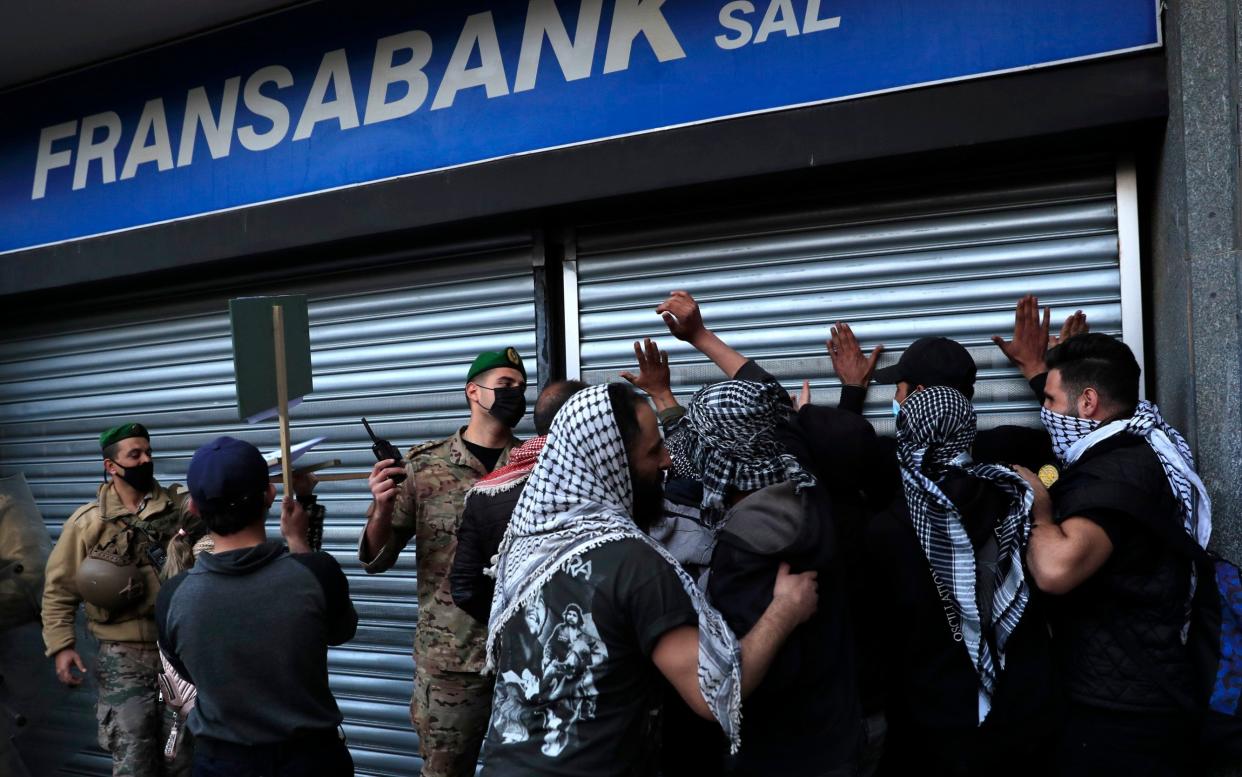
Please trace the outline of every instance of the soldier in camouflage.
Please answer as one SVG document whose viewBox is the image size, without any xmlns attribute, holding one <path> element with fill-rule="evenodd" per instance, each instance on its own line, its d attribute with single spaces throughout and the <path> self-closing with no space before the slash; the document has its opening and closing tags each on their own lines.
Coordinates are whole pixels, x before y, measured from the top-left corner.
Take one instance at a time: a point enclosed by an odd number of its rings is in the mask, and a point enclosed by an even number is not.
<svg viewBox="0 0 1242 777">
<path fill-rule="evenodd" d="M 470 422 L 449 438 L 413 447 L 402 462 L 381 461 L 375 465 L 369 483 L 374 498 L 360 542 L 359 557 L 368 573 L 379 573 L 391 568 L 410 539 L 414 538 L 417 563 L 418 622 L 414 641 L 415 681 L 410 718 L 418 734 L 424 777 L 468 777 L 473 774 L 490 716 L 493 681 L 482 675 L 486 627 L 453 604 L 449 579 L 466 493 L 478 479 L 507 462 L 510 449 L 518 444 L 511 431 L 525 414 L 526 370 L 515 348 L 502 351 L 481 353 L 468 370 L 465 393 L 470 407 Z M 398 486 L 390 478 L 404 470 L 408 477 Z"/>
<path fill-rule="evenodd" d="M 104 432 L 100 438 L 105 470 L 112 478 L 99 488 L 97 499 L 78 509 L 66 522 L 47 562 L 42 607 L 43 635 L 47 655 L 54 658 L 57 677 L 64 685 L 79 686 L 87 669 L 75 648 L 74 623 L 78 606 L 84 602 L 90 632 L 100 640 L 95 676 L 98 688 L 97 716 L 99 744 L 113 756 L 113 777 L 151 777 L 189 775 L 192 750 L 185 742 L 175 761 L 166 765 L 162 751 L 172 722 L 159 699 L 156 678 L 160 666 L 153 609 L 164 573 L 162 558 L 169 542 L 182 528 L 194 539 L 203 533 L 202 521 L 191 514 L 186 491 L 178 484 L 165 489 L 154 480 L 149 434 L 141 424 L 127 423 Z"/>
</svg>

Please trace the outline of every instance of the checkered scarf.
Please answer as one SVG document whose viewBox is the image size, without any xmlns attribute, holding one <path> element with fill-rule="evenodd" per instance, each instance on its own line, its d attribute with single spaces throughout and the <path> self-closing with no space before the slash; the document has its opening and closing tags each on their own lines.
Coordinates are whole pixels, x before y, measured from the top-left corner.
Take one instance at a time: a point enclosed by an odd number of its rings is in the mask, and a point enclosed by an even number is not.
<svg viewBox="0 0 1242 777">
<path fill-rule="evenodd" d="M 1004 669 L 1006 643 L 1019 622 L 1029 597 L 1022 566 L 1022 553 L 1030 533 L 1033 493 L 1023 479 L 1009 469 L 993 465 L 972 463 L 968 454 L 976 434 L 976 414 L 969 400 L 955 388 L 935 387 L 913 393 L 903 404 L 897 420 L 899 460 L 905 495 L 918 540 L 927 558 L 953 633 L 963 642 L 979 677 L 979 723 L 987 717 L 999 669 Z M 995 587 L 990 607 L 990 627 L 985 631 L 976 596 L 978 572 L 974 547 L 962 522 L 960 511 L 938 486 L 954 470 L 993 483 L 1010 496 L 1010 510 L 994 529 L 998 549 Z"/>
<path fill-rule="evenodd" d="M 468 494 L 477 492 L 487 495 L 494 495 L 511 489 L 524 482 L 535 467 L 538 457 L 546 441 L 546 434 L 531 439 L 511 450 L 508 464 L 490 473 L 476 482 Z"/>
<path fill-rule="evenodd" d="M 1041 420 L 1051 437 L 1054 451 L 1058 459 L 1067 467 L 1073 464 L 1091 447 L 1116 434 L 1126 432 L 1144 438 L 1152 448 L 1160 462 L 1170 486 L 1180 505 L 1184 528 L 1202 547 L 1206 548 L 1212 532 L 1211 501 L 1204 484 L 1195 469 L 1193 454 L 1182 435 L 1165 421 L 1154 404 L 1145 400 L 1139 403 L 1132 417 L 1102 425 L 1098 422 L 1055 413 L 1041 407 Z"/>
<path fill-rule="evenodd" d="M 684 437 L 676 442 L 693 470 L 700 473 L 704 491 L 701 506 L 703 510 L 724 514 L 726 490 L 730 487 L 742 491 L 752 491 L 787 481 L 794 481 L 798 491 L 815 484 L 815 479 L 777 441 L 773 433 L 778 424 L 788 419 L 792 411 L 787 393 L 776 383 L 732 380 L 703 387 L 693 397 L 687 411 Z"/>
<path fill-rule="evenodd" d="M 631 517 L 632 485 L 626 450 L 614 418 L 607 385 L 588 388 L 574 394 L 556 416 L 546 444 L 516 506 L 502 545 L 487 640 L 487 672 L 495 669 L 499 636 L 507 623 L 537 596 L 545 584 L 572 560 L 608 542 L 631 539 L 644 542 L 662 556 L 677 575 L 698 614 L 700 691 L 730 740 L 734 753 L 740 745 L 741 701 L 740 645 L 720 614 L 708 604 L 693 580 L 665 549 L 636 527 Z"/>
<path fill-rule="evenodd" d="M 692 433 L 684 422 L 670 430 L 666 428 L 665 446 L 669 452 L 672 465 L 670 470 L 673 477 L 698 481 L 702 478 L 690 459 L 688 447 L 688 437 Z"/>
</svg>

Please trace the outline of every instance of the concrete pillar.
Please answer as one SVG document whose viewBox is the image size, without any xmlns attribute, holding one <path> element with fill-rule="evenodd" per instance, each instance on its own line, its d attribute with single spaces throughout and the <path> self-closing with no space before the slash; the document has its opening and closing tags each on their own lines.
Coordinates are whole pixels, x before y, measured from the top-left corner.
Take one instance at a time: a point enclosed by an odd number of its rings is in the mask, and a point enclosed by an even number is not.
<svg viewBox="0 0 1242 777">
<path fill-rule="evenodd" d="M 1242 40 L 1239 0 L 1170 0 L 1164 15 L 1169 95 L 1169 116 L 1157 170 L 1150 265 L 1154 357 L 1147 360 L 1155 375 L 1155 398 L 1167 420 L 1185 433 L 1196 452 L 1200 472 L 1213 498 L 1215 523 L 1214 548 L 1235 560 L 1242 560 L 1242 249 L 1242 208 L 1239 201 L 1240 151 L 1239 99 Z"/>
</svg>

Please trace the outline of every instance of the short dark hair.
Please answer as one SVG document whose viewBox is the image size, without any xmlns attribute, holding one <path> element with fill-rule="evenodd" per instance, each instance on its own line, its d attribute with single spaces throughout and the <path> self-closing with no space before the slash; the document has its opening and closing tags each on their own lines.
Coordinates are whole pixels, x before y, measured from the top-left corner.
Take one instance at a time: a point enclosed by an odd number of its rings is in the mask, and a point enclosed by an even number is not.
<svg viewBox="0 0 1242 777">
<path fill-rule="evenodd" d="M 267 514 L 266 493 L 259 493 L 233 500 L 226 504 L 215 504 L 197 505 L 200 515 L 210 532 L 223 536 L 233 535 L 257 523 L 263 522 Z"/>
<path fill-rule="evenodd" d="M 120 449 L 120 441 L 112 443 L 102 449 L 102 453 L 104 458 L 115 461 L 115 458 Z"/>
<path fill-rule="evenodd" d="M 1087 333 L 1070 338 L 1047 353 L 1045 361 L 1048 370 L 1057 369 L 1068 393 L 1076 397 L 1089 387 L 1094 388 L 1107 405 L 1113 406 L 1124 415 L 1133 415 L 1139 400 L 1139 383 L 1141 370 L 1130 348 L 1124 343 L 1110 335 L 1099 333 Z"/>
<path fill-rule="evenodd" d="M 636 410 L 636 405 L 643 400 L 631 385 L 624 383 L 608 383 L 608 390 L 609 397 L 616 423 L 623 442 L 628 452 L 639 435 L 640 430 Z"/>
<path fill-rule="evenodd" d="M 570 397 L 579 391 L 588 388 L 588 384 L 579 380 L 564 380 L 552 382 L 543 389 L 536 401 L 533 414 L 536 435 L 544 435 L 548 434 L 556 415 Z"/>
</svg>

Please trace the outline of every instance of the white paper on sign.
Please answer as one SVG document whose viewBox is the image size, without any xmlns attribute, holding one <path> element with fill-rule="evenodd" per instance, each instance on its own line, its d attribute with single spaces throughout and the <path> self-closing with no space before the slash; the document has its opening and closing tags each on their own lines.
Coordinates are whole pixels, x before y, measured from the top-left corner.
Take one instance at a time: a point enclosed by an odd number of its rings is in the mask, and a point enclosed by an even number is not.
<svg viewBox="0 0 1242 777">
<path fill-rule="evenodd" d="M 320 436 L 298 444 L 291 446 L 290 453 L 290 457 L 291 461 L 295 462 L 305 453 L 327 439 L 326 437 Z M 264 454 L 264 459 L 270 470 L 274 471 L 279 470 L 281 463 L 281 454 L 279 449 L 272 452 Z"/>
</svg>

